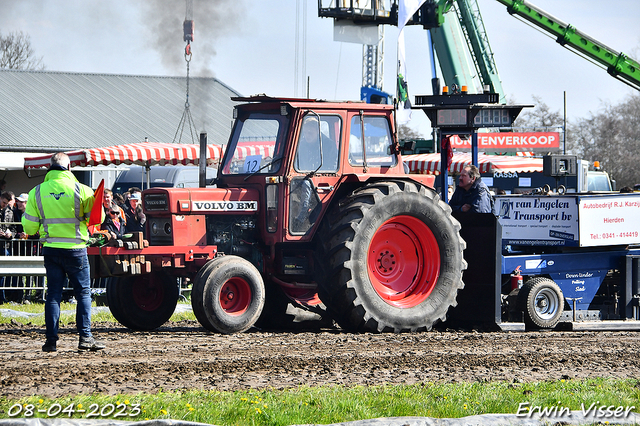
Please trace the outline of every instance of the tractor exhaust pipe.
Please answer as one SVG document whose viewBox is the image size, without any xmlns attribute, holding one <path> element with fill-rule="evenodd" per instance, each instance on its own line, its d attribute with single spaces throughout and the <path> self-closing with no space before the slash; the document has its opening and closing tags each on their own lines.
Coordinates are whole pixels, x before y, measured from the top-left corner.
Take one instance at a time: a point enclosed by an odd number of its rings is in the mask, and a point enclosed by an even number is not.
<svg viewBox="0 0 640 426">
<path fill-rule="evenodd" d="M 200 132 L 200 144 L 199 167 L 199 188 L 206 188 L 206 177 L 207 155 L 207 132 Z"/>
</svg>

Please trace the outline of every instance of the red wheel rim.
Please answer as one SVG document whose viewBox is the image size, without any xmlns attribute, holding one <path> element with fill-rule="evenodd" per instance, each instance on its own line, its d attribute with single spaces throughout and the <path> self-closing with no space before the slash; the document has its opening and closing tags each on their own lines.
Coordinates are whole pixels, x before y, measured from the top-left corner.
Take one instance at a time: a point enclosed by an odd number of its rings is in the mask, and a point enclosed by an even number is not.
<svg viewBox="0 0 640 426">
<path fill-rule="evenodd" d="M 225 282 L 221 289 L 219 299 L 221 308 L 229 315 L 237 316 L 242 314 L 247 311 L 251 303 L 252 295 L 251 289 L 248 283 L 243 279 L 238 277 L 234 277 Z"/>
<path fill-rule="evenodd" d="M 414 217 L 403 215 L 387 220 L 376 232 L 370 244 L 367 257 L 368 275 L 375 290 L 384 301 L 392 306 L 400 308 L 410 308 L 418 305 L 426 300 L 432 291 L 439 276 L 441 258 L 438 244 L 430 228 L 420 220 Z"/>
<path fill-rule="evenodd" d="M 165 296 L 163 277 L 156 274 L 152 274 L 139 277 L 132 283 L 132 296 L 135 303 L 138 307 L 145 311 L 154 311 L 161 306 Z"/>
</svg>

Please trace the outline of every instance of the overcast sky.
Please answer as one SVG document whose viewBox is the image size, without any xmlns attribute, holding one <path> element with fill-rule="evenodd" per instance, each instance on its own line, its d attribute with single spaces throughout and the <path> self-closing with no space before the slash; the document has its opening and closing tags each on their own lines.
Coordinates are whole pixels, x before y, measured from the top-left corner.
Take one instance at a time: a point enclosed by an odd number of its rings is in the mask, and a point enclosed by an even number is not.
<svg viewBox="0 0 640 426">
<path fill-rule="evenodd" d="M 306 0 L 306 20 L 302 16 L 305 0 L 194 0 L 195 39 L 192 45 L 193 54 L 190 66 L 191 76 L 212 76 L 244 95 L 263 93 L 274 96 L 305 95 L 305 75 L 309 77 L 311 98 L 358 100 L 362 73 L 362 45 L 333 41 L 333 24 L 330 19 L 317 17 L 317 0 Z M 0 0 L 0 33 L 21 30 L 31 36 L 32 47 L 50 71 L 143 75 L 185 76 L 186 72 L 182 26 L 186 11 L 185 0 Z M 566 91 L 568 120 L 585 117 L 601 108 L 604 102 L 618 103 L 635 91 L 611 77 L 602 69 L 562 47 L 552 39 L 508 14 L 505 7 L 495 0 L 477 0 L 505 91 L 509 99 L 518 103 L 532 103 L 535 94 L 555 111 L 563 110 L 563 92 Z M 532 3 L 610 47 L 638 59 L 640 48 L 640 3 L 636 0 L 533 0 Z M 430 94 L 431 75 L 426 32 L 420 27 L 409 27 L 406 36 L 407 77 L 411 95 Z M 395 78 L 397 27 L 385 27 L 385 91 L 395 92 Z M 429 131 L 427 121 L 414 115 L 413 127 L 425 134 Z M 296 57 L 296 34 L 298 34 L 298 53 Z M 306 38 L 302 36 L 306 21 Z M 298 87 L 293 87 L 297 74 Z"/>
</svg>

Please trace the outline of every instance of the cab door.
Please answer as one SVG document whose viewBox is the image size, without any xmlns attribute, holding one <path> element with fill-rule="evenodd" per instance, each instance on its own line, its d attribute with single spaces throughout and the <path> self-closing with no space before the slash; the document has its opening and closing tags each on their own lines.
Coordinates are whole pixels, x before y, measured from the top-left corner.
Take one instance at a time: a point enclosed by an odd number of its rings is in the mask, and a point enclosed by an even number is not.
<svg viewBox="0 0 640 426">
<path fill-rule="evenodd" d="M 288 228 L 290 236 L 301 237 L 309 235 L 311 230 L 316 224 L 332 198 L 333 192 L 340 177 L 340 154 L 342 146 L 342 134 L 343 120 L 341 115 L 336 113 L 319 113 L 309 110 L 303 117 L 297 136 L 296 149 L 292 166 L 292 170 L 288 184 L 289 199 L 288 206 Z"/>
</svg>

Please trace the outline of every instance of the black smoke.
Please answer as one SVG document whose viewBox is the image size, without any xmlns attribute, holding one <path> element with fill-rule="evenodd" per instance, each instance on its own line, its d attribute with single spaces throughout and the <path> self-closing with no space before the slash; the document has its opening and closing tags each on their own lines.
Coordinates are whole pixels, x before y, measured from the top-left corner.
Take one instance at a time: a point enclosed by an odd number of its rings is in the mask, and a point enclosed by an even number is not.
<svg viewBox="0 0 640 426">
<path fill-rule="evenodd" d="M 242 28 L 243 13 L 246 13 L 243 0 L 193 0 L 192 17 L 195 23 L 194 40 L 191 45 L 192 55 L 190 66 L 190 72 L 192 76 L 210 77 L 215 75 L 215 70 L 211 69 L 211 64 L 216 54 L 216 45 L 223 37 L 234 37 L 234 32 Z M 172 74 L 181 75 L 186 72 L 186 65 L 184 51 L 186 43 L 183 39 L 183 23 L 186 13 L 186 1 L 170 0 L 148 0 L 142 3 L 144 24 L 150 45 L 161 57 L 162 63 Z"/>
</svg>

